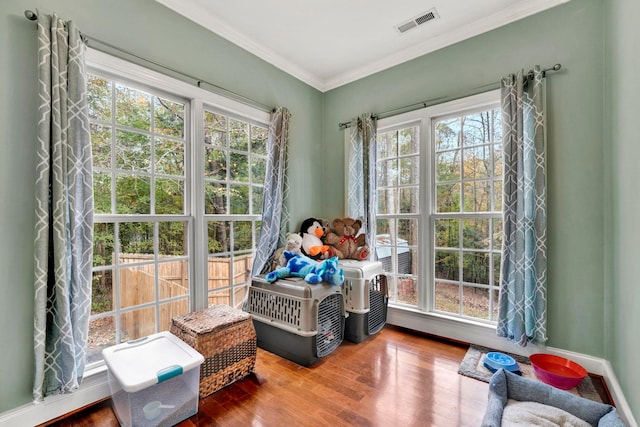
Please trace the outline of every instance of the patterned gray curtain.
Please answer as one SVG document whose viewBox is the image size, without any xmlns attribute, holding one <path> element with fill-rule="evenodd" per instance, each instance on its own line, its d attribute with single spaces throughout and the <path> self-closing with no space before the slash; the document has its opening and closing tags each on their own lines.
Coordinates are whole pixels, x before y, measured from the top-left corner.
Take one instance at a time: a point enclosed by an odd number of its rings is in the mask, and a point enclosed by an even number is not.
<svg viewBox="0 0 640 427">
<path fill-rule="evenodd" d="M 35 265 L 35 306 L 34 329 L 35 373 L 33 391 L 34 401 L 40 401 L 48 395 L 68 392 L 78 388 L 84 372 L 89 317 L 91 309 L 93 239 L 93 206 L 92 161 L 86 89 L 86 76 L 84 58 L 85 47 L 78 30 L 72 22 L 63 22 L 55 15 L 38 14 L 38 80 L 39 96 L 36 180 Z"/>
<path fill-rule="evenodd" d="M 376 193 L 376 120 L 370 115 L 363 115 L 351 121 L 351 126 L 345 129 L 346 161 L 347 165 L 346 180 L 346 216 L 362 220 L 367 243 L 371 246 L 375 237 L 375 215 L 377 202 Z"/>
<path fill-rule="evenodd" d="M 546 158 L 545 150 L 544 76 L 539 66 L 535 66 L 532 77 L 521 73 L 503 78 L 501 90 L 504 152 L 504 232 L 497 335 L 512 340 L 519 346 L 526 346 L 527 342 L 543 343 L 547 340 L 546 329 L 546 288 L 547 270 L 546 247 Z"/>
<path fill-rule="evenodd" d="M 288 169 L 288 133 L 291 114 L 283 107 L 278 107 L 272 114 L 268 133 L 266 174 L 263 197 L 262 224 L 255 258 L 252 269 L 252 276 L 265 272 L 269 265 L 268 261 L 276 249 L 284 243 L 286 234 L 289 228 L 288 198 L 289 194 Z"/>
</svg>

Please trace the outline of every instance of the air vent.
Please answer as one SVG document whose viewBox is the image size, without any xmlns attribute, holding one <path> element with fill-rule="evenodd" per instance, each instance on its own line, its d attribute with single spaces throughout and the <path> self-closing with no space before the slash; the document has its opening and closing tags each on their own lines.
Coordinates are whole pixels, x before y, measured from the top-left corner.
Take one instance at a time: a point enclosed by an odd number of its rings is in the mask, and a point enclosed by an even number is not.
<svg viewBox="0 0 640 427">
<path fill-rule="evenodd" d="M 397 26 L 396 29 L 401 34 L 426 23 L 439 18 L 439 16 L 435 8 L 433 8 Z"/>
</svg>

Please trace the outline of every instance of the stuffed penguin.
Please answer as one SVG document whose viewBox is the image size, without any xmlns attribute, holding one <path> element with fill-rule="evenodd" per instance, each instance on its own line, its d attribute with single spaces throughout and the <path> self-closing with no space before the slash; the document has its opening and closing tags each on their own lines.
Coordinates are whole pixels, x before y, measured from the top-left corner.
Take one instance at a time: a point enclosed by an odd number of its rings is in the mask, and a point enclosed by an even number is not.
<svg viewBox="0 0 640 427">
<path fill-rule="evenodd" d="M 301 250 L 303 254 L 313 259 L 326 259 L 331 257 L 331 250 L 330 246 L 324 244 L 321 239 L 325 235 L 325 230 L 320 220 L 313 218 L 308 218 L 303 221 L 300 230 L 300 235 L 302 238 L 302 246 Z"/>
</svg>

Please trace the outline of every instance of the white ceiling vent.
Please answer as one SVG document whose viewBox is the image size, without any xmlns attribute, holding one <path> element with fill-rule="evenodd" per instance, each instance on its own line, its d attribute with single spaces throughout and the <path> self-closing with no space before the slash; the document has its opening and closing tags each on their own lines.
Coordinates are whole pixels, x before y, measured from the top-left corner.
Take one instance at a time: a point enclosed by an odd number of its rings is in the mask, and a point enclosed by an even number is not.
<svg viewBox="0 0 640 427">
<path fill-rule="evenodd" d="M 396 30 L 401 34 L 426 23 L 434 20 L 440 17 L 435 8 L 433 8 L 426 12 L 422 13 L 415 17 L 397 26 L 396 25 Z"/>
</svg>

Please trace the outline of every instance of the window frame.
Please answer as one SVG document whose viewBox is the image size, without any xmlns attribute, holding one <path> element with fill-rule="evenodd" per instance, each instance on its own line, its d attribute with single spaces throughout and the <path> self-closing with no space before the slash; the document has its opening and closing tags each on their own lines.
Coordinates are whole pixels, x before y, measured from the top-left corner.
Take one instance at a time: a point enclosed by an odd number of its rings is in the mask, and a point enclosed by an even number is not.
<svg viewBox="0 0 640 427">
<path fill-rule="evenodd" d="M 481 111 L 500 107 L 500 90 L 497 89 L 453 100 L 377 120 L 377 133 L 391 131 L 415 125 L 419 126 L 420 144 L 420 172 L 420 184 L 418 223 L 419 230 L 418 261 L 417 306 L 409 306 L 390 301 L 391 318 L 396 317 L 395 310 L 408 314 L 407 320 L 397 323 L 412 325 L 415 320 L 411 320 L 416 313 L 429 316 L 452 320 L 457 324 L 464 323 L 485 326 L 495 330 L 496 322 L 475 318 L 460 316 L 435 310 L 435 270 L 433 260 L 435 253 L 435 234 L 436 204 L 435 168 L 434 163 L 436 149 L 434 141 L 434 123 L 444 117 L 460 115 L 475 111 Z"/>
<path fill-rule="evenodd" d="M 204 110 L 208 109 L 251 124 L 269 128 L 270 113 L 158 72 L 94 49 L 88 48 L 86 52 L 86 65 L 88 73 L 95 74 L 131 85 L 142 90 L 148 89 L 154 95 L 185 102 L 185 139 L 184 214 L 174 215 L 168 214 L 148 215 L 99 214 L 101 221 L 130 222 L 134 221 L 147 222 L 178 220 L 186 220 L 189 228 L 187 255 L 179 259 L 189 259 L 189 311 L 205 309 L 208 305 L 207 266 L 208 260 L 207 237 L 207 220 L 204 209 L 204 176 L 203 172 L 204 150 Z M 90 372 L 100 367 L 105 362 L 101 360 L 87 365 L 86 371 Z M 160 303 L 157 299 L 143 306 L 156 305 Z M 247 217 L 261 217 L 261 213 L 255 214 L 251 212 Z M 257 234 L 252 242 L 257 246 Z M 115 279 L 112 292 L 116 292 Z M 190 172 L 186 169 L 190 163 Z M 157 265 L 157 258 L 153 263 Z"/>
</svg>

